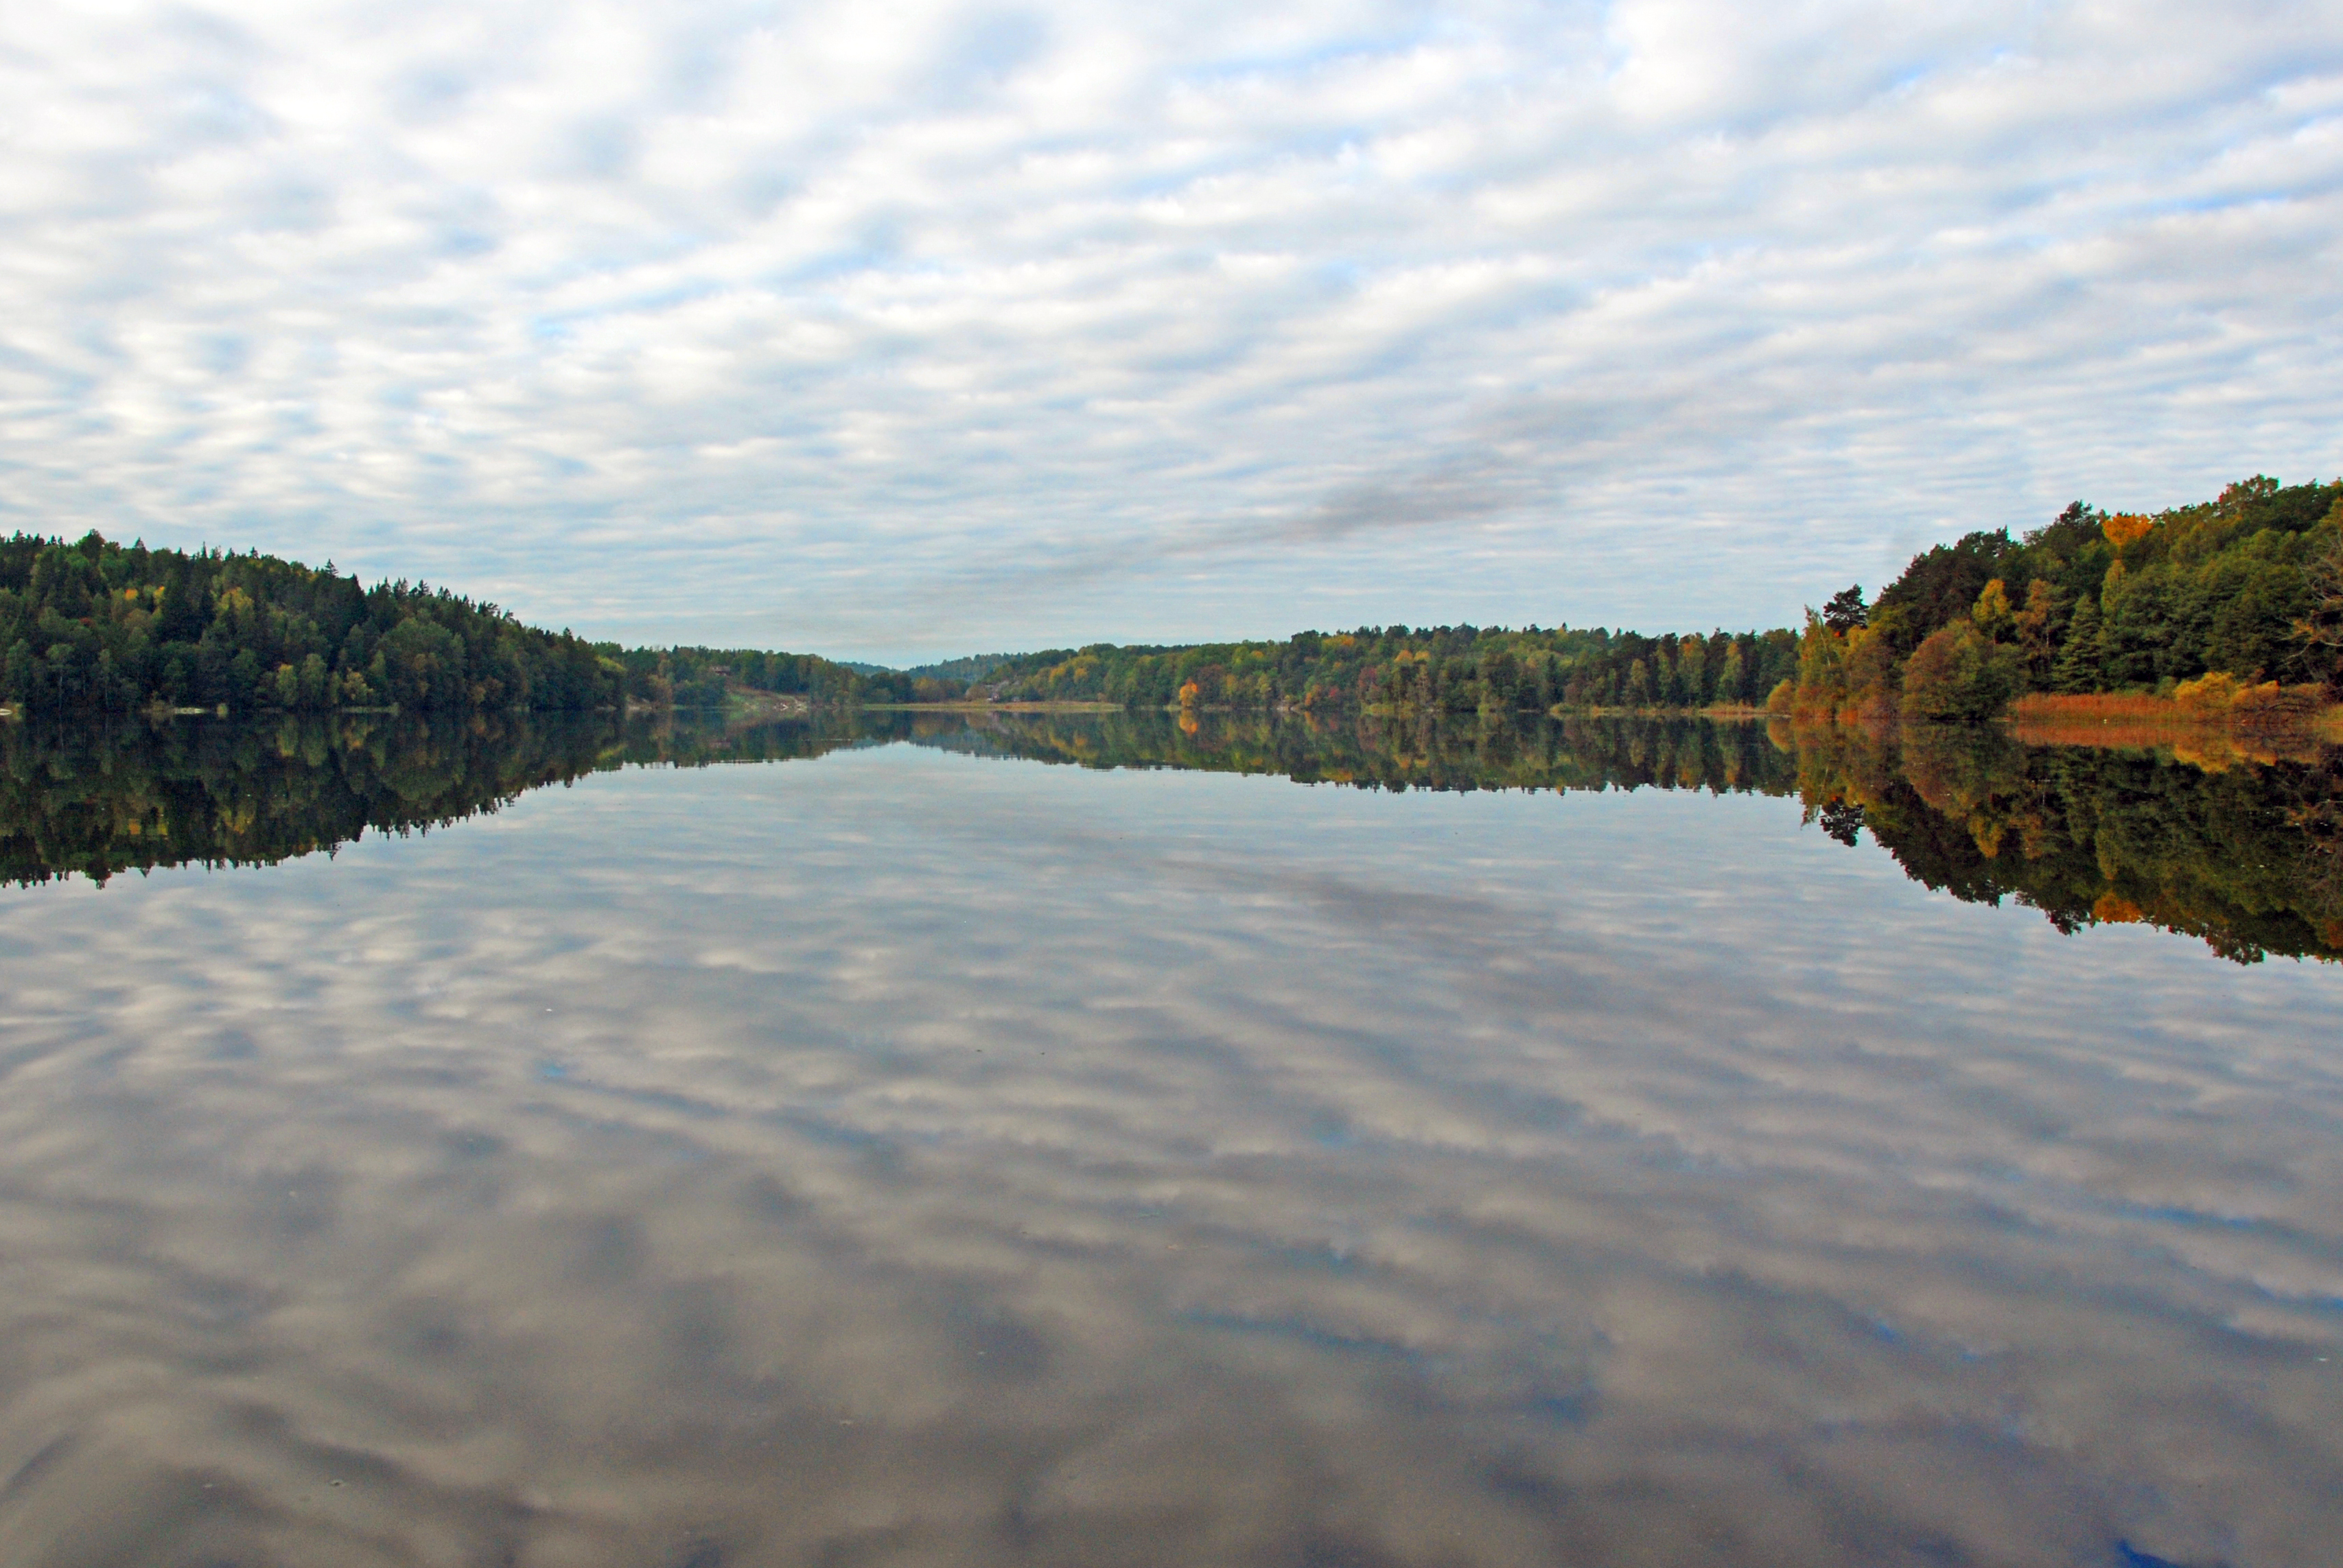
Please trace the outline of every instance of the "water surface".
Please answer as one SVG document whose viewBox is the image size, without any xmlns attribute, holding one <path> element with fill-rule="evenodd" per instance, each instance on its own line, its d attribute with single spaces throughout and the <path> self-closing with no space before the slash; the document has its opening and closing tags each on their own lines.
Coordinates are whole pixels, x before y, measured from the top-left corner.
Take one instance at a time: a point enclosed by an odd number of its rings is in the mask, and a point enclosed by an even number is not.
<svg viewBox="0 0 2343 1568">
<path fill-rule="evenodd" d="M 2343 973 L 2322 951 L 2321 756 L 2193 768 L 2168 757 L 1911 752 L 1678 726 L 1403 736 L 1147 720 L 650 733 L 557 727 L 195 729 L 54 739 L 9 734 L 0 959 L 0 1563 L 2322 1563 L 2343 1559 Z"/>
</svg>

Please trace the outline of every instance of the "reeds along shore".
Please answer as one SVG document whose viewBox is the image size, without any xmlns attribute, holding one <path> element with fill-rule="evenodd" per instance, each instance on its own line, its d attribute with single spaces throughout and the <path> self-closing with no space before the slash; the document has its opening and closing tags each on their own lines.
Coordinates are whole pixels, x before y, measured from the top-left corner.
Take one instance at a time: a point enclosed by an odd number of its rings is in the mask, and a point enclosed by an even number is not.
<svg viewBox="0 0 2343 1568">
<path fill-rule="evenodd" d="M 2343 716 L 2336 693 L 2318 683 L 2286 685 L 2275 680 L 2251 682 L 2215 671 L 2167 690 L 2066 694 L 2035 693 L 2018 698 L 2011 704 L 2010 719 L 2020 723 L 2150 725 L 2163 727 L 2216 727 L 2249 731 L 2298 733 L 2316 730 Z"/>
<path fill-rule="evenodd" d="M 2332 694 L 2318 687 L 2244 686 L 2217 676 L 2202 683 L 2187 683 L 2172 694 L 2110 693 L 2022 697 L 2013 707 L 2008 729 L 2013 738 L 2027 745 L 2154 749 L 2170 751 L 2176 759 L 2209 769 L 2290 759 L 2306 760 L 2343 741 L 2343 707 L 2332 703 Z"/>
</svg>

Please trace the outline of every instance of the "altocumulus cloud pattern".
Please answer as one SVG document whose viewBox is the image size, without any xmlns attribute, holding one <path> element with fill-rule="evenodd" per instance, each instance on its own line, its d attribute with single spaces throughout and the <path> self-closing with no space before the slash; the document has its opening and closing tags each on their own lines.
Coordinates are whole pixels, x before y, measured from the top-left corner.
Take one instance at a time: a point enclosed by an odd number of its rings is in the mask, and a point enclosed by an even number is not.
<svg viewBox="0 0 2343 1568">
<path fill-rule="evenodd" d="M 2338 278 L 2343 277 L 2343 10 L 2332 4 L 1338 4 L 1133 5 L 286 4 L 12 6 L 0 43 L 0 525 L 257 546 L 377 575 L 423 575 L 598 636 L 772 642 L 893 658 L 1039 642 L 1257 633 L 1365 621 L 1776 622 L 1856 571 L 1875 581 L 1916 547 L 1972 527 L 2037 523 L 2077 494 L 2115 508 L 2192 500 L 2255 468 L 2308 479 L 2340 468 Z"/>
</svg>

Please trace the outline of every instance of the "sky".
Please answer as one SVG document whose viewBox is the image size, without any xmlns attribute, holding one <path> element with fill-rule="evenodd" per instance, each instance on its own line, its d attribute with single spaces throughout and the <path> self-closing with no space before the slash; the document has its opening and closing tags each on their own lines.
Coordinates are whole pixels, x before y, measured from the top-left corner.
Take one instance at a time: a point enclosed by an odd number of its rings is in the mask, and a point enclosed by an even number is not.
<svg viewBox="0 0 2343 1568">
<path fill-rule="evenodd" d="M 1976 528 L 2038 526 L 2071 499 L 2140 510 L 2205 498 L 2246 474 L 2328 479 L 2343 468 L 2343 4 L 1725 4 L 843 5 L 85 3 L 0 11 L 0 528 L 262 549 L 376 578 L 425 578 L 598 637 L 789 648 L 889 662 L 1093 641 L 1188 640 L 1372 624 L 1601 624 L 1661 630 L 1784 624 L 1850 579 L 1876 587 L 1917 549 Z"/>
</svg>

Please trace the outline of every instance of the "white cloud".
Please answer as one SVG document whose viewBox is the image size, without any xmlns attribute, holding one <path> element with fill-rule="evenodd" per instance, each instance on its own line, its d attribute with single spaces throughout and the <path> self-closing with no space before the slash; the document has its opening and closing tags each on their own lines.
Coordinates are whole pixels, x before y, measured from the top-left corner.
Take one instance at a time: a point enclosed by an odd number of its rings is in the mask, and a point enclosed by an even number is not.
<svg viewBox="0 0 2343 1568">
<path fill-rule="evenodd" d="M 480 591 L 536 618 L 606 632 L 906 654 L 1105 637 L 1168 638 L 1368 620 L 1774 621 L 1849 575 L 1875 582 L 1930 537 L 2041 519 L 2077 494 L 2126 507 L 2193 499 L 2243 472 L 2333 474 L 2343 161 L 2343 11 L 2335 6 L 1735 6 L 1674 0 L 1613 6 L 779 7 L 744 5 L 96 7 L 0 23 L 0 522 L 262 547 Z"/>
</svg>

